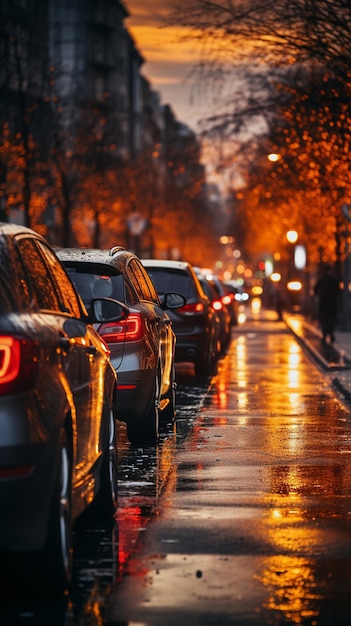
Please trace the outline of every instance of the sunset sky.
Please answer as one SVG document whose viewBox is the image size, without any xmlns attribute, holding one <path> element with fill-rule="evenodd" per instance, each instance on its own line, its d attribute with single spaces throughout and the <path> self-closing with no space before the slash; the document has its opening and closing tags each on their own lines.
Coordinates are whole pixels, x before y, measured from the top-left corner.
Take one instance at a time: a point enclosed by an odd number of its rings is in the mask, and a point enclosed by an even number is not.
<svg viewBox="0 0 351 626">
<path fill-rule="evenodd" d="M 134 38 L 137 47 L 145 60 L 142 72 L 150 82 L 153 88 L 160 93 L 162 104 L 170 104 L 178 120 L 190 126 L 195 130 L 197 121 L 205 115 L 206 104 L 191 88 L 189 75 L 199 57 L 194 43 L 180 41 L 181 30 L 174 27 L 166 26 L 165 22 L 170 11 L 178 6 L 183 0 L 122 0 L 130 15 L 124 23 Z"/>
</svg>

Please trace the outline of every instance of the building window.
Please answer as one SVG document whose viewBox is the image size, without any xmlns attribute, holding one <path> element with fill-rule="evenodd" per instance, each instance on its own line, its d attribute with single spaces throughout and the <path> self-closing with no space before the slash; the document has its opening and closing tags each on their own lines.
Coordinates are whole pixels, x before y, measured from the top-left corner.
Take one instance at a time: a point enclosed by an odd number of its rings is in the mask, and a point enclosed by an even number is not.
<svg viewBox="0 0 351 626">
<path fill-rule="evenodd" d="M 98 100 L 102 100 L 105 92 L 105 85 L 104 80 L 102 76 L 96 76 L 94 81 L 94 85 L 95 97 Z"/>
<path fill-rule="evenodd" d="M 93 60 L 96 62 L 100 62 L 100 63 L 104 62 L 105 57 L 104 56 L 104 42 L 101 38 L 96 36 L 94 39 L 93 44 Z"/>
</svg>

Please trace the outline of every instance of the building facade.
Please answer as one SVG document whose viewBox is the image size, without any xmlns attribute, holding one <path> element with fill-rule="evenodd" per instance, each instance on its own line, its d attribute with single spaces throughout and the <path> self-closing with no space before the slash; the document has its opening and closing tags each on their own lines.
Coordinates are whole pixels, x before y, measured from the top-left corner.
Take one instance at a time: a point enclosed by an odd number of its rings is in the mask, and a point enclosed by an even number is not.
<svg viewBox="0 0 351 626">
<path fill-rule="evenodd" d="M 191 130 L 176 119 L 171 107 L 161 104 L 160 97 L 142 73 L 144 60 L 125 24 L 129 14 L 122 1 L 116 0 L 2 0 L 0 7 L 0 113 L 1 141 L 3 145 L 11 143 L 11 152 L 0 155 L 0 217 L 32 226 L 42 219 L 47 230 L 56 229 L 53 242 L 70 231 L 74 209 L 83 207 L 82 190 L 96 176 L 115 167 L 117 177 L 124 164 L 144 159 L 143 169 L 157 189 L 156 196 L 166 198 L 165 189 L 183 188 L 194 180 L 203 181 L 203 167 L 200 163 L 199 144 Z M 100 208 L 89 223 L 98 224 Z M 18 153 L 22 156 L 19 166 Z"/>
</svg>

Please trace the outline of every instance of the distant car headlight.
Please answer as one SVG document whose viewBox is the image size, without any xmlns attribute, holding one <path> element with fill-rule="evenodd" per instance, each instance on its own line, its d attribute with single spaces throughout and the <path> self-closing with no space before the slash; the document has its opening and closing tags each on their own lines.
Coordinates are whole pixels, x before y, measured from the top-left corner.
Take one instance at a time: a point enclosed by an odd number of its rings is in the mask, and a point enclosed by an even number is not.
<svg viewBox="0 0 351 626">
<path fill-rule="evenodd" d="M 287 289 L 290 291 L 300 291 L 302 288 L 302 284 L 300 281 L 294 280 L 296 281 L 291 281 L 287 283 Z"/>
</svg>

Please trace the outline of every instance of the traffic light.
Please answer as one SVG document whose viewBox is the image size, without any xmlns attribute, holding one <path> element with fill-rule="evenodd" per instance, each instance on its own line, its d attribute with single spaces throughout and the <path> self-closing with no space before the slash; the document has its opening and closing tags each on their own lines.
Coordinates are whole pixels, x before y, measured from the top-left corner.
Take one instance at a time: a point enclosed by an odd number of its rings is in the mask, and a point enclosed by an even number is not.
<svg viewBox="0 0 351 626">
<path fill-rule="evenodd" d="M 265 277 L 265 262 L 266 261 L 262 260 L 257 263 L 255 274 L 255 278 L 259 280 L 263 280 Z"/>
</svg>

